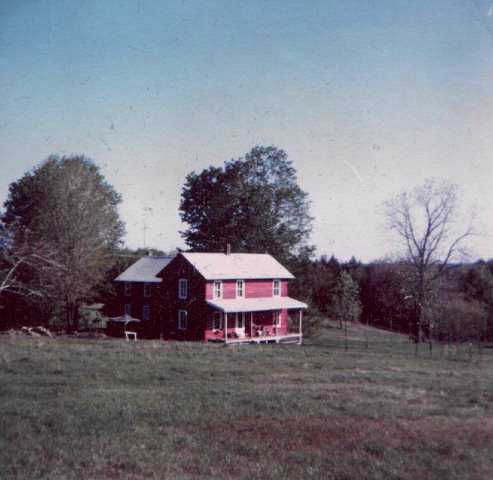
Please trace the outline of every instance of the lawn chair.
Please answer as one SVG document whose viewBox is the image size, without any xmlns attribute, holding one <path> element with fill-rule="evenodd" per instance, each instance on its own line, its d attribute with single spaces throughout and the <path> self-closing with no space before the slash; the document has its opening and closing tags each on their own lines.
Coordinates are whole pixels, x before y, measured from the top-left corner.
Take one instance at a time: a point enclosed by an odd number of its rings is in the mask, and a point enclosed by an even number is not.
<svg viewBox="0 0 493 480">
<path fill-rule="evenodd" d="M 129 341 L 130 341 L 131 338 L 133 341 L 137 341 L 137 332 L 133 331 L 129 331 L 125 330 L 124 332 L 126 340 Z"/>
</svg>

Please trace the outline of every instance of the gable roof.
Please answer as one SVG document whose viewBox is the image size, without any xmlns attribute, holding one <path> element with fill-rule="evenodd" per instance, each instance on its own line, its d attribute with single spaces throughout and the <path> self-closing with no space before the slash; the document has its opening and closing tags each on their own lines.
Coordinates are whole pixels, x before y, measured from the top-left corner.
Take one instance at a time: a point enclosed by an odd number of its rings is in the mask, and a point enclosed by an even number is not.
<svg viewBox="0 0 493 480">
<path fill-rule="evenodd" d="M 183 252 L 181 254 L 206 280 L 258 279 L 293 279 L 294 277 L 288 270 L 269 254 L 239 253 L 233 253 L 229 254 L 221 253 L 205 253 Z"/>
<path fill-rule="evenodd" d="M 173 257 L 146 256 L 139 259 L 116 278 L 115 281 L 128 282 L 160 283 L 162 280 L 156 276 L 161 272 L 166 265 L 171 261 Z"/>
</svg>

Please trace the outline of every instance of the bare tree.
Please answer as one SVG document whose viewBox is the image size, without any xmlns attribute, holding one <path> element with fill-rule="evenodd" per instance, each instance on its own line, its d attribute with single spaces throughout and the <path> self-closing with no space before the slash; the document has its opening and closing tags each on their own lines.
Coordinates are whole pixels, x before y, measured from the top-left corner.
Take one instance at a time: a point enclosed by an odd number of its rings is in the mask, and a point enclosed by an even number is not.
<svg viewBox="0 0 493 480">
<path fill-rule="evenodd" d="M 473 234 L 473 216 L 464 224 L 460 214 L 458 190 L 457 186 L 445 181 L 427 180 L 424 184 L 410 191 L 399 194 L 390 199 L 384 204 L 386 217 L 390 230 L 396 234 L 405 253 L 406 261 L 412 266 L 412 280 L 413 290 L 412 295 L 415 306 L 416 341 L 421 343 L 425 323 L 424 312 L 435 283 L 444 273 L 452 261 L 460 259 L 464 254 L 463 248 L 465 240 Z M 428 327 L 428 334 L 431 343 L 432 327 L 431 323 Z"/>
<path fill-rule="evenodd" d="M 47 296 L 46 288 L 42 288 L 39 281 L 35 282 L 35 277 L 41 279 L 47 276 L 54 277 L 63 274 L 64 267 L 55 260 L 56 254 L 44 242 L 31 240 L 27 232 L 23 234 L 21 243 L 13 240 L 14 235 L 3 225 L 0 234 L 0 296 L 5 293 L 15 294 L 24 297 L 40 300 Z"/>
</svg>

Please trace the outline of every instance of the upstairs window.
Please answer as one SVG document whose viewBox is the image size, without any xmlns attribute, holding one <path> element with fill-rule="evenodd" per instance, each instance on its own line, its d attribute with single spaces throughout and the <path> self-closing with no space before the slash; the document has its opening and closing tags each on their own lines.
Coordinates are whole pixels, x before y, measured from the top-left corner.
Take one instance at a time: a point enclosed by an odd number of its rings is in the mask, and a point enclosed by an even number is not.
<svg viewBox="0 0 493 480">
<path fill-rule="evenodd" d="M 186 310 L 179 310 L 178 313 L 178 326 L 177 324 L 178 330 L 186 330 L 187 328 L 187 321 L 188 315 Z"/>
<path fill-rule="evenodd" d="M 236 297 L 239 298 L 243 298 L 244 296 L 244 281 L 242 280 L 237 280 L 236 283 Z"/>
<path fill-rule="evenodd" d="M 124 285 L 124 295 L 127 296 L 131 296 L 132 290 L 132 284 L 129 282 L 125 282 Z"/>
<path fill-rule="evenodd" d="M 144 321 L 148 321 L 150 317 L 150 310 L 149 305 L 144 305 L 143 308 L 143 312 L 142 317 Z"/>
<path fill-rule="evenodd" d="M 178 298 L 181 299 L 186 299 L 188 295 L 188 283 L 187 279 L 179 279 L 178 290 Z"/>
<path fill-rule="evenodd" d="M 131 304 L 125 304 L 124 309 L 124 315 L 127 316 L 131 316 Z"/>
<path fill-rule="evenodd" d="M 279 279 L 275 279 L 274 281 L 273 279 L 273 296 L 280 296 L 281 287 L 281 283 Z"/>
<path fill-rule="evenodd" d="M 147 283 L 145 283 L 144 286 L 144 297 L 151 297 L 151 285 Z"/>
<path fill-rule="evenodd" d="M 222 281 L 218 280 L 216 280 L 215 282 L 214 280 L 213 292 L 213 296 L 215 299 L 219 299 L 222 298 Z"/>
</svg>

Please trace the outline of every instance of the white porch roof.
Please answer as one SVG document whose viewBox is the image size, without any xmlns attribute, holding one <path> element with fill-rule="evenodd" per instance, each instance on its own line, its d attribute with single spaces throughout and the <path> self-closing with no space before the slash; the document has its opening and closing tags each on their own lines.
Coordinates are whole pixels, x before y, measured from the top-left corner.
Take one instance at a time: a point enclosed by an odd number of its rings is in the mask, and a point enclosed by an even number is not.
<svg viewBox="0 0 493 480">
<path fill-rule="evenodd" d="M 286 309 L 306 309 L 308 306 L 304 303 L 290 297 L 268 297 L 264 298 L 248 298 L 222 299 L 206 300 L 209 305 L 226 313 L 239 312 L 268 311 Z"/>
</svg>

